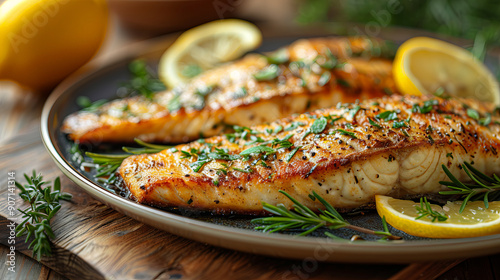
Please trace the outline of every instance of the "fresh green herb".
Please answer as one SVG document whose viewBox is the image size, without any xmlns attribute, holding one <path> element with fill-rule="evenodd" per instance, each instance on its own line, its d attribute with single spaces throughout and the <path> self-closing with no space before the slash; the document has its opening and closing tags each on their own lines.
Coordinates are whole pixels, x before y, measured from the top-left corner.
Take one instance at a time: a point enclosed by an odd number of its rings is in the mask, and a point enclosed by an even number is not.
<svg viewBox="0 0 500 280">
<path fill-rule="evenodd" d="M 129 71 L 133 76 L 131 80 L 123 85 L 123 89 L 125 90 L 124 96 L 128 96 L 141 95 L 148 99 L 152 100 L 155 93 L 166 89 L 165 85 L 158 79 L 154 76 L 154 71 L 150 69 L 147 65 L 145 61 L 141 60 L 135 60 L 129 64 Z"/>
<path fill-rule="evenodd" d="M 397 120 L 398 119 L 396 111 L 385 111 L 381 113 L 380 112 L 377 116 L 376 114 L 376 119 L 379 120 L 381 119 L 385 121 Z"/>
<path fill-rule="evenodd" d="M 169 101 L 167 107 L 167 108 L 169 111 L 170 112 L 175 112 L 182 108 L 182 104 L 180 98 L 180 94 L 175 94 Z"/>
<path fill-rule="evenodd" d="M 247 95 L 247 91 L 245 87 L 241 87 L 233 93 L 232 97 L 233 99 L 237 99 L 245 97 Z"/>
<path fill-rule="evenodd" d="M 302 137 L 302 139 L 305 139 L 310 133 L 318 134 L 322 133 L 326 127 L 327 123 L 327 118 L 323 116 L 315 120 L 309 129 L 307 129 Z"/>
<path fill-rule="evenodd" d="M 195 64 L 189 64 L 184 67 L 181 72 L 181 75 L 187 78 L 192 78 L 202 73 L 203 71 L 203 69 L 199 66 Z"/>
<path fill-rule="evenodd" d="M 491 114 L 487 113 L 485 117 L 478 120 L 478 124 L 482 125 L 483 126 L 488 126 L 491 122 Z"/>
<path fill-rule="evenodd" d="M 216 87 L 212 86 L 202 86 L 197 88 L 194 93 L 199 96 L 204 98 L 206 96 L 211 93 L 214 89 Z"/>
<path fill-rule="evenodd" d="M 469 162 L 465 162 L 461 165 L 463 170 L 474 183 L 469 184 L 461 182 L 452 174 L 444 164 L 442 166 L 443 170 L 451 181 L 452 182 L 444 181 L 440 181 L 439 183 L 446 186 L 452 190 L 448 191 L 441 191 L 440 194 L 445 195 L 460 195 L 464 199 L 459 212 L 462 213 L 468 201 L 483 200 L 486 208 L 490 207 L 489 206 L 488 202 L 500 198 L 500 178 L 495 174 L 488 176 L 476 169 Z"/>
<path fill-rule="evenodd" d="M 274 79 L 279 76 L 280 72 L 280 69 L 278 65 L 274 64 L 271 64 L 267 66 L 266 67 L 255 74 L 252 76 L 258 81 L 269 81 Z"/>
<path fill-rule="evenodd" d="M 93 165 L 88 167 L 96 167 L 96 173 L 95 177 L 98 178 L 105 179 L 108 184 L 112 184 L 116 181 L 115 173 L 116 171 L 123 161 L 123 160 L 133 154 L 146 154 L 157 153 L 163 150 L 171 148 L 171 146 L 167 146 L 151 144 L 141 141 L 143 140 L 135 139 L 133 140 L 142 147 L 125 147 L 121 148 L 128 154 L 102 154 L 96 153 L 86 152 L 86 155 L 91 158 Z"/>
<path fill-rule="evenodd" d="M 317 209 L 319 215 L 309 208 L 305 206 L 284 191 L 280 190 L 280 192 L 293 202 L 293 210 L 287 209 L 284 205 L 280 204 L 276 206 L 263 202 L 262 203 L 264 209 L 274 215 L 276 215 L 272 217 L 255 218 L 250 222 L 261 225 L 254 228 L 257 230 L 261 230 L 265 232 L 278 232 L 293 229 L 299 229 L 304 230 L 298 236 L 304 236 L 324 227 L 331 230 L 346 228 L 365 233 L 380 236 L 384 239 L 390 239 L 394 240 L 401 239 L 401 237 L 392 235 L 389 231 L 384 219 L 384 231 L 376 231 L 352 225 L 341 216 L 335 209 L 335 208 L 315 192 L 311 195 L 324 206 L 325 210 Z"/>
<path fill-rule="evenodd" d="M 427 135 L 427 137 L 432 145 L 433 144 L 434 144 L 435 141 L 434 140 L 431 135 Z"/>
<path fill-rule="evenodd" d="M 287 49 L 286 48 L 282 48 L 274 52 L 268 56 L 266 56 L 268 63 L 273 64 L 283 64 L 289 61 L 289 53 Z"/>
<path fill-rule="evenodd" d="M 320 77 L 318 81 L 318 85 L 320 86 L 324 86 L 325 85 L 330 81 L 331 77 L 331 73 L 329 72 L 324 72 Z"/>
<path fill-rule="evenodd" d="M 467 115 L 473 119 L 475 120 L 479 120 L 480 116 L 478 112 L 475 110 L 471 108 L 468 108 L 467 111 Z"/>
<path fill-rule="evenodd" d="M 395 128 L 397 128 L 408 127 L 408 126 L 404 120 L 402 121 L 396 121 L 394 122 L 392 127 Z"/>
<path fill-rule="evenodd" d="M 346 120 L 351 121 L 353 120 L 356 114 L 357 114 L 361 107 L 358 105 L 357 104 L 354 108 L 349 110 L 348 115 L 346 119 Z"/>
<path fill-rule="evenodd" d="M 289 131 L 294 130 L 300 126 L 304 126 L 305 124 L 306 123 L 298 122 L 294 122 L 290 124 L 291 125 L 287 127 L 286 126 L 285 131 Z"/>
<path fill-rule="evenodd" d="M 290 162 L 293 157 L 296 153 L 302 146 L 298 146 L 296 147 L 286 156 L 285 160 L 286 162 Z"/>
<path fill-rule="evenodd" d="M 433 94 L 434 96 L 445 99 L 450 99 L 451 97 L 450 95 L 446 94 L 445 90 L 441 87 L 437 89 Z"/>
<path fill-rule="evenodd" d="M 437 220 L 439 222 L 443 222 L 447 220 L 448 218 L 447 216 L 437 211 L 433 210 L 430 203 L 428 202 L 426 197 L 422 197 L 421 199 L 420 197 L 420 205 L 415 206 L 416 209 L 419 216 L 415 218 L 416 220 L 421 219 L 425 217 L 429 217 L 433 223 Z"/>
<path fill-rule="evenodd" d="M 252 171 L 252 169 L 248 167 L 244 169 L 242 169 L 234 167 L 233 169 L 240 172 L 247 173 L 251 173 Z"/>
<path fill-rule="evenodd" d="M 337 83 L 342 86 L 348 88 L 352 87 L 351 86 L 346 80 L 342 79 L 337 79 Z"/>
<path fill-rule="evenodd" d="M 448 153 L 447 152 L 446 157 L 451 157 L 449 158 L 454 159 L 452 153 Z"/>
<path fill-rule="evenodd" d="M 368 118 L 370 124 L 375 127 L 380 128 L 381 128 L 381 126 L 370 118 Z"/>
<path fill-rule="evenodd" d="M 34 169 L 31 178 L 27 174 L 23 174 L 28 184 L 23 185 L 18 182 L 15 182 L 16 187 L 20 190 L 20 197 L 25 201 L 29 202 L 30 206 L 26 210 L 17 209 L 23 214 L 22 218 L 24 219 L 15 229 L 17 237 L 27 235 L 25 241 L 27 244 L 32 237 L 34 239 L 28 244 L 28 249 L 33 248 L 33 256 L 36 256 L 39 262 L 42 256 L 51 256 L 51 244 L 50 239 L 56 238 L 50 225 L 50 221 L 61 208 L 60 200 L 71 200 L 72 194 L 61 192 L 60 185 L 60 178 L 58 177 L 54 180 L 53 187 L 49 186 L 43 187 L 50 182 L 43 181 L 43 175 L 37 174 Z"/>
<path fill-rule="evenodd" d="M 279 125 L 273 130 L 273 134 L 277 134 L 283 130 L 283 127 L 280 125 Z"/>
<path fill-rule="evenodd" d="M 76 99 L 76 103 L 81 107 L 83 111 L 94 112 L 96 112 L 98 109 L 99 108 L 106 103 L 107 103 L 107 100 L 103 99 L 92 102 L 91 101 L 87 96 L 80 96 Z"/>
<path fill-rule="evenodd" d="M 261 154 L 259 153 L 271 154 L 275 153 L 275 149 L 265 145 L 259 145 L 261 146 L 256 146 L 249 148 L 245 150 L 240 153 L 241 156 L 245 156 L 253 154 Z"/>
<path fill-rule="evenodd" d="M 434 106 L 439 104 L 439 101 L 434 99 L 432 99 L 424 102 L 422 106 L 415 104 L 413 105 L 412 112 L 417 113 L 426 114 L 432 111 Z"/>
<path fill-rule="evenodd" d="M 340 134 L 349 136 L 355 139 L 357 139 L 357 138 L 354 132 L 347 131 L 342 129 L 335 129 L 334 131 L 330 132 L 330 135 L 333 135 L 337 133 L 341 133 Z"/>
</svg>

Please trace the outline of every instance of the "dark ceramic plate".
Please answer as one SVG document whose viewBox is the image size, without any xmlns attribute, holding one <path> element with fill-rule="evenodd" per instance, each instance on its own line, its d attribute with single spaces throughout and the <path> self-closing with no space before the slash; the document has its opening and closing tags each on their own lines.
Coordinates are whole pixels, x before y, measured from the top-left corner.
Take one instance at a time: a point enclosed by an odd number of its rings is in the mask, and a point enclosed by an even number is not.
<svg viewBox="0 0 500 280">
<path fill-rule="evenodd" d="M 407 235 L 395 229 L 390 229 L 394 233 L 404 237 L 404 241 L 377 242 L 370 236 L 363 236 L 367 241 L 351 242 L 326 238 L 321 232 L 309 237 L 295 237 L 293 231 L 289 234 L 266 234 L 254 230 L 249 217 L 239 216 L 214 216 L 207 214 L 172 209 L 168 211 L 138 204 L 107 189 L 96 181 L 91 173 L 85 171 L 73 160 L 70 151 L 72 144 L 59 130 L 61 123 L 65 116 L 79 109 L 75 101 L 78 96 L 86 96 L 93 100 L 115 98 L 119 85 L 130 78 L 127 66 L 132 60 L 139 58 L 145 59 L 152 67 L 156 67 L 160 55 L 171 43 L 175 36 L 167 36 L 130 46 L 114 55 L 111 59 L 97 60 L 65 81 L 54 91 L 45 104 L 42 116 L 42 138 L 47 149 L 60 169 L 81 188 L 112 208 L 139 221 L 184 237 L 222 247 L 248 252 L 288 258 L 303 258 L 312 257 L 322 261 L 398 263 L 469 257 L 500 252 L 500 235 L 450 240 L 433 240 L 419 238 Z M 331 35 L 328 25 L 312 29 L 271 27 L 264 29 L 264 43 L 258 51 L 270 51 L 290 43 L 298 38 Z M 363 214 L 348 216 L 350 223 L 378 230 L 382 227 L 380 219 L 376 213 L 368 211 Z M 398 30 L 383 31 L 379 36 L 398 43 L 410 37 L 418 35 L 416 31 Z M 348 238 L 356 233 L 341 228 L 334 233 L 341 237 Z M 108 151 L 120 151 L 120 146 L 108 147 Z M 90 151 L 103 152 L 92 147 L 86 147 Z"/>
</svg>

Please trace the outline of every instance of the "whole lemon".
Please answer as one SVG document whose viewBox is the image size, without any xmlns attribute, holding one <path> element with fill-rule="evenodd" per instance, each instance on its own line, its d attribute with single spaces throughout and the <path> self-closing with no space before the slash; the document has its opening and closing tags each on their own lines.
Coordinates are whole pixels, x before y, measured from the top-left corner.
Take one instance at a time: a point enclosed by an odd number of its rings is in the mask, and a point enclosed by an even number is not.
<svg viewBox="0 0 500 280">
<path fill-rule="evenodd" d="M 89 61 L 96 53 L 104 40 L 108 23 L 108 12 L 106 0 L 6 0 L 0 7 L 0 79 L 12 80 L 35 90 L 47 90 L 54 86 L 68 75 Z"/>
</svg>

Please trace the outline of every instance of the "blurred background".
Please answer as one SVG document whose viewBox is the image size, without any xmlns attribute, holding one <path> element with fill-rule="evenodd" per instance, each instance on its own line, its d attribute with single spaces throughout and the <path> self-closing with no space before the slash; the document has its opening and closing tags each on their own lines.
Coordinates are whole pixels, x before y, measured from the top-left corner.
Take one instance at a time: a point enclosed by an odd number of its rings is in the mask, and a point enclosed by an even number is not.
<svg viewBox="0 0 500 280">
<path fill-rule="evenodd" d="M 423 30 L 446 36 L 462 38 L 465 46 L 477 57 L 483 61 L 486 49 L 500 45 L 500 5 L 494 1 L 484 0 L 388 0 L 381 1 L 363 0 L 100 0 L 0 0 L 1 5 L 0 12 L 0 108 L 10 108 L 3 111 L 0 119 L 1 135 L 6 136 L 12 129 L 6 116 L 13 113 L 12 108 L 27 108 L 34 97 L 42 99 L 65 77 L 96 56 L 105 56 L 132 43 L 165 34 L 184 30 L 212 20 L 227 18 L 242 18 L 261 25 L 271 24 L 292 28 L 296 26 L 311 26 L 327 23 L 332 32 L 341 35 L 359 35 L 377 36 L 383 28 L 400 27 Z M 80 26 L 70 27 L 62 21 L 50 28 L 46 28 L 53 23 L 59 9 L 69 8 L 73 2 L 94 3 L 103 14 L 99 16 L 91 9 L 85 10 L 76 6 L 65 20 L 71 22 L 81 20 Z M 65 62 L 76 60 L 69 68 L 60 71 L 54 57 L 39 54 L 39 50 L 55 47 L 61 48 L 53 55 Z M 82 54 L 83 47 L 66 46 L 68 36 L 75 36 L 81 45 L 92 37 L 100 44 L 85 47 L 90 51 Z M 40 85 L 30 81 L 20 79 L 30 76 L 46 81 L 39 73 L 48 74 L 50 78 L 59 73 L 53 82 Z M 35 8 L 23 16 L 16 15 L 22 8 L 39 2 L 44 9 L 41 13 Z M 11 20 L 14 16 L 18 16 L 17 30 L 22 36 L 13 41 L 12 33 L 6 32 L 13 26 Z M 26 53 L 17 51 L 9 53 L 7 49 L 14 47 L 26 47 Z M 7 2 L 15 3 L 19 5 L 10 10 L 5 8 Z M 37 64 L 31 63 L 30 59 L 41 58 L 46 59 Z M 75 59 L 77 52 L 80 52 L 80 60 Z M 55 33 L 59 35 L 59 41 L 54 40 Z M 19 74 L 17 79 L 13 74 L 16 70 Z M 31 35 L 40 38 L 35 42 Z M 11 79 L 18 82 L 5 82 Z M 493 73 L 499 78 L 500 73 Z M 44 29 L 49 29 L 42 35 Z"/>
</svg>

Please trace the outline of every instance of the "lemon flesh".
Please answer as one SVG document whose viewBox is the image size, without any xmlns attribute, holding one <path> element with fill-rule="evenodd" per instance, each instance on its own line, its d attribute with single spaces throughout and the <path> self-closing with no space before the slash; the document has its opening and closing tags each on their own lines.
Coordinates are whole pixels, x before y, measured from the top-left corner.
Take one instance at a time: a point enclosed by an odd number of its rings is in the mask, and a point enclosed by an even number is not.
<svg viewBox="0 0 500 280">
<path fill-rule="evenodd" d="M 100 47 L 105 37 L 108 20 L 108 13 L 106 0 L 7 0 L 0 7 L 0 79 L 13 80 L 23 85 L 36 90 L 45 90 L 54 86 L 64 78 L 90 60 Z"/>
<path fill-rule="evenodd" d="M 160 79 L 169 87 L 173 87 L 186 82 L 198 73 L 211 69 L 222 63 L 230 61 L 238 58 L 245 53 L 258 47 L 263 39 L 260 30 L 254 25 L 246 21 L 234 19 L 226 19 L 211 22 L 198 26 L 187 31 L 180 35 L 178 39 L 168 48 L 162 56 L 158 67 Z"/>
<path fill-rule="evenodd" d="M 396 83 L 402 93 L 410 95 L 432 94 L 441 88 L 449 95 L 458 97 L 473 98 L 487 102 L 492 102 L 496 104 L 500 104 L 500 92 L 498 83 L 490 71 L 469 52 L 464 49 L 449 43 L 435 39 L 424 37 L 417 37 L 409 40 L 402 44 L 397 51 L 393 66 L 393 72 Z"/>
<path fill-rule="evenodd" d="M 432 209 L 441 213 L 449 218 L 443 222 L 436 221 L 434 223 L 430 217 L 425 217 L 417 220 L 416 218 L 421 215 L 417 211 L 416 206 L 420 206 L 420 204 L 412 201 L 395 199 L 387 196 L 376 195 L 376 206 L 378 214 L 383 218 L 385 215 L 386 220 L 390 225 L 411 235 L 423 237 L 436 238 L 461 238 L 482 236 L 500 233 L 500 201 L 489 202 L 489 208 L 485 208 L 484 202 L 480 201 L 469 202 L 462 213 L 459 212 L 461 201 L 449 202 L 442 207 L 437 205 L 432 205 Z"/>
</svg>

